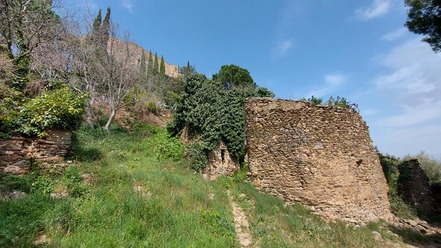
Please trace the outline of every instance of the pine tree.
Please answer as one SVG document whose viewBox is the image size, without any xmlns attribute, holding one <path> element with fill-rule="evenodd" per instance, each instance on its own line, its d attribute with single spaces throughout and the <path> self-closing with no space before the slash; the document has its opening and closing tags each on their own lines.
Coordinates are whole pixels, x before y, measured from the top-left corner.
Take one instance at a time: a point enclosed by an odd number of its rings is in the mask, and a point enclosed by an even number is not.
<svg viewBox="0 0 441 248">
<path fill-rule="evenodd" d="M 160 70 L 159 72 L 161 76 L 165 76 L 165 64 L 163 56 L 161 58 Z"/>
<path fill-rule="evenodd" d="M 140 61 L 140 73 L 142 76 L 146 76 L 147 74 L 146 61 L 146 57 L 145 52 L 143 49 Z"/>
<path fill-rule="evenodd" d="M 151 50 L 149 52 L 148 64 L 148 68 L 147 69 L 149 75 L 150 73 L 150 76 L 153 72 L 153 56 Z"/>
<path fill-rule="evenodd" d="M 156 74 L 158 73 L 159 65 L 158 57 L 156 52 L 155 51 L 155 56 L 153 68 L 153 73 Z"/>
</svg>

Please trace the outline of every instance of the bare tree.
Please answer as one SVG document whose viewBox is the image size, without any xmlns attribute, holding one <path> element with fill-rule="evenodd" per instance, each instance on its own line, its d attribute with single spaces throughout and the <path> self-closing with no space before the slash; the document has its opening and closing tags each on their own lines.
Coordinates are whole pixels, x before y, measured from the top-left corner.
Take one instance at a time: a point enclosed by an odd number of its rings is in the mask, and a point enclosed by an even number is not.
<svg viewBox="0 0 441 248">
<path fill-rule="evenodd" d="M 93 128 L 93 119 L 94 121 L 93 109 L 97 94 L 97 85 L 102 84 L 103 73 L 97 59 L 97 50 L 99 46 L 92 38 L 92 25 L 90 20 L 81 20 L 75 15 L 69 14 L 62 19 L 63 30 L 54 40 L 54 42 L 42 44 L 33 51 L 32 56 L 32 70 L 39 73 L 42 79 L 49 81 L 60 81 L 68 83 L 70 87 L 79 93 L 89 95 L 89 100 L 86 106 L 86 121 L 89 126 Z"/>
<path fill-rule="evenodd" d="M 110 25 L 108 45 L 105 52 L 102 51 L 102 55 L 98 55 L 98 58 L 105 72 L 104 84 L 102 90 L 103 95 L 105 98 L 109 108 L 109 115 L 108 120 L 104 127 L 105 130 L 109 131 L 109 128 L 118 110 L 129 104 L 128 99 L 128 95 L 133 91 L 134 85 L 139 79 L 139 69 L 134 66 L 131 62 L 134 61 L 134 57 L 132 49 L 130 47 L 131 43 L 127 34 L 123 39 L 118 39 L 116 35 L 115 25 Z"/>
<path fill-rule="evenodd" d="M 0 0 L 0 41 L 4 43 L 4 51 L 10 59 L 13 59 L 14 63 L 24 69 L 28 69 L 30 64 L 30 56 L 34 49 L 45 43 L 53 42 L 58 33 L 57 27 L 60 20 L 53 10 L 61 5 L 58 1 L 48 0 Z"/>
</svg>

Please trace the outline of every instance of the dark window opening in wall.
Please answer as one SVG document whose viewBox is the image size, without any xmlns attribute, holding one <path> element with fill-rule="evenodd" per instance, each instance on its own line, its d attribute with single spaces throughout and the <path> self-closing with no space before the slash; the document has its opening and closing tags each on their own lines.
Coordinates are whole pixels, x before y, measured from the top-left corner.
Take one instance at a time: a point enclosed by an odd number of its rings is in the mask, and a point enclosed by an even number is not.
<svg viewBox="0 0 441 248">
<path fill-rule="evenodd" d="M 139 68 L 141 64 L 141 60 L 139 58 L 137 61 L 137 67 Z"/>
<path fill-rule="evenodd" d="M 224 163 L 225 157 L 225 149 L 221 149 L 221 159 L 222 163 Z"/>
</svg>

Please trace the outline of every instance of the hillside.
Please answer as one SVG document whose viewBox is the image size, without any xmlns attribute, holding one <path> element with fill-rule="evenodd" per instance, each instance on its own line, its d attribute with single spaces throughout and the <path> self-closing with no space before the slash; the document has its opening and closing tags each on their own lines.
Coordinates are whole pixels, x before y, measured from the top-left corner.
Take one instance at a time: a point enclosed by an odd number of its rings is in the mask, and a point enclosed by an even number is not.
<svg viewBox="0 0 441 248">
<path fill-rule="evenodd" d="M 254 247 L 408 247 L 402 240 L 410 238 L 427 245 L 430 240 L 412 233 L 401 237 L 392 232 L 393 228 L 384 223 L 371 223 L 363 228 L 341 222 L 328 222 L 299 205 L 287 206 L 281 200 L 259 192 L 246 180 L 246 172 L 242 172 L 231 178 L 224 177 L 214 182 L 204 180 L 201 175 L 193 173 L 188 167 L 187 161 L 182 157 L 183 144 L 175 138 L 169 138 L 164 129 L 143 125 L 135 125 L 131 133 L 117 126 L 108 135 L 99 130 L 93 130 L 84 126 L 74 134 L 74 149 L 71 166 L 63 171 L 54 171 L 43 166 L 34 166 L 31 173 L 20 177 L 8 176 L 2 179 L 1 192 L 16 192 L 16 195 L 3 196 L 0 206 L 0 247 L 13 247 L 45 246 L 54 247 L 239 247 L 249 244 Z M 20 199 L 7 201 L 7 197 Z"/>
</svg>

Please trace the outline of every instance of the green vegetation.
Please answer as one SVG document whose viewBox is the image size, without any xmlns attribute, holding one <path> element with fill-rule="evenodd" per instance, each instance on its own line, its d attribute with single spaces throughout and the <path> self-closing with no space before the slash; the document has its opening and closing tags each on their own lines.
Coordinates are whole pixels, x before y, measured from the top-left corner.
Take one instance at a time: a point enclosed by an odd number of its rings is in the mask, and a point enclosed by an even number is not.
<svg viewBox="0 0 441 248">
<path fill-rule="evenodd" d="M 395 239 L 384 229 L 375 223 L 358 228 L 340 223 L 328 223 L 299 205 L 287 206 L 280 200 L 255 190 L 252 185 L 243 181 L 246 177 L 246 170 L 231 178 L 222 178 L 215 182 L 210 182 L 188 169 L 188 161 L 182 157 L 183 147 L 179 140 L 168 137 L 165 129 L 138 124 L 129 132 L 114 126 L 109 134 L 84 126 L 75 133 L 73 164 L 61 173 L 48 173 L 34 166 L 31 174 L 21 177 L 1 177 L 1 191 L 18 189 L 28 192 L 26 197 L 16 201 L 0 201 L 0 247 L 30 247 L 39 236 L 46 235 L 48 247 L 238 247 L 229 200 L 226 190 L 230 190 L 232 196 L 246 212 L 254 238 L 263 247 L 382 247 L 386 244 L 375 240 L 371 231 L 379 231 L 385 239 Z M 64 198 L 49 197 L 63 192 L 70 193 Z M 242 193 L 247 197 L 239 197 Z"/>
<path fill-rule="evenodd" d="M 409 7 L 408 18 L 405 24 L 411 32 L 424 35 L 423 41 L 428 43 L 432 47 L 433 51 L 437 52 L 441 52 L 441 2 L 433 0 L 405 0 L 406 7 Z"/>
<path fill-rule="evenodd" d="M 309 97 L 311 98 L 305 99 L 307 98 L 302 98 L 301 101 L 306 101 L 316 105 L 320 105 L 323 104 L 330 106 L 343 107 L 352 109 L 358 112 L 359 111 L 358 106 L 358 104 L 354 103 L 351 102 L 344 97 L 337 96 L 335 99 L 332 95 L 325 103 L 324 102 L 322 98 L 317 98 L 313 96 Z"/>
<path fill-rule="evenodd" d="M 175 111 L 174 120 L 169 126 L 169 130 L 171 134 L 177 136 L 185 129 L 189 137 L 193 143 L 189 146 L 188 153 L 193 161 L 193 169 L 200 171 L 206 166 L 207 156 L 208 152 L 214 149 L 221 141 L 225 143 L 230 153 L 235 160 L 242 162 L 245 154 L 245 115 L 243 107 L 246 98 L 251 97 L 270 97 L 274 96 L 272 92 L 264 88 L 258 88 L 247 71 L 234 65 L 223 66 L 219 73 L 210 80 L 203 75 L 197 74 L 188 78 Z M 237 71 L 236 77 L 230 78 L 221 75 L 229 75 Z M 223 81 L 224 80 L 232 80 L 231 82 Z M 248 80 L 243 82 L 238 80 Z"/>
<path fill-rule="evenodd" d="M 417 213 L 416 210 L 404 202 L 404 200 L 399 196 L 397 187 L 397 183 L 400 175 L 399 172 L 398 167 L 402 162 L 400 159 L 390 155 L 384 155 L 379 153 L 380 160 L 383 170 L 384 174 L 386 178 L 389 190 L 388 195 L 391 206 L 392 213 L 397 216 L 403 218 L 407 219 L 411 219 L 415 217 Z"/>
<path fill-rule="evenodd" d="M 73 130 L 77 128 L 81 125 L 87 95 L 81 95 L 79 96 L 66 87 L 61 88 L 49 91 L 35 98 L 29 98 L 25 97 L 19 92 L 12 89 L 3 84 L 4 90 L 0 94 L 5 96 L 0 102 L 0 111 L 3 115 L 0 119 L 0 126 L 4 132 L 12 133 L 17 132 L 27 135 L 33 136 L 37 135 L 41 137 L 46 135 L 44 131 L 51 128 L 55 128 L 69 130 Z M 13 94 L 6 96 L 11 91 Z"/>
</svg>

